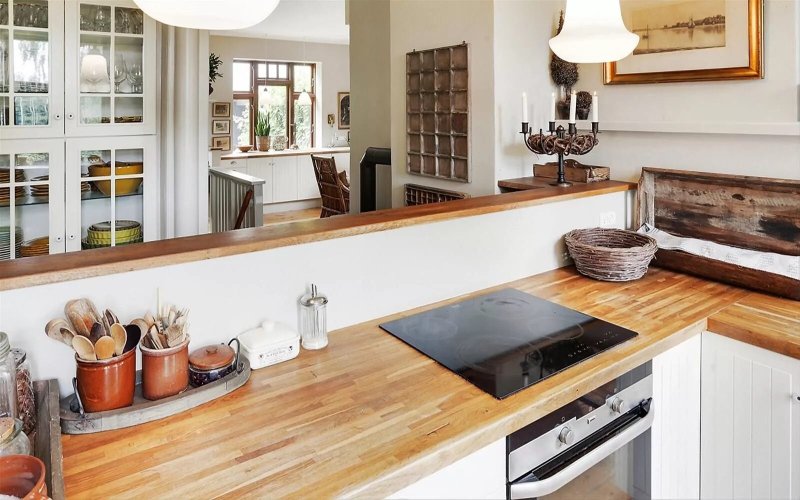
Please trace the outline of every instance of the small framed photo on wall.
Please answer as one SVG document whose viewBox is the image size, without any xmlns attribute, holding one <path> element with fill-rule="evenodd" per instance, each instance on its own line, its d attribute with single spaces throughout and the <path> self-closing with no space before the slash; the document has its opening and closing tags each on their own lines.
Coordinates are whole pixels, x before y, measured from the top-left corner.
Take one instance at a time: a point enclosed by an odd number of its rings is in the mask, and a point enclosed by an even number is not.
<svg viewBox="0 0 800 500">
<path fill-rule="evenodd" d="M 229 118 L 231 115 L 231 106 L 230 102 L 212 102 L 212 117 L 216 117 Z"/>
<path fill-rule="evenodd" d="M 230 135 L 230 120 L 212 120 L 212 135 Z"/>
<path fill-rule="evenodd" d="M 212 137 L 212 148 L 217 149 L 224 151 L 229 151 L 231 148 L 231 136 L 220 136 L 218 137 Z"/>
<path fill-rule="evenodd" d="M 350 92 L 338 92 L 337 97 L 339 116 L 339 122 L 338 129 L 350 129 Z"/>
</svg>

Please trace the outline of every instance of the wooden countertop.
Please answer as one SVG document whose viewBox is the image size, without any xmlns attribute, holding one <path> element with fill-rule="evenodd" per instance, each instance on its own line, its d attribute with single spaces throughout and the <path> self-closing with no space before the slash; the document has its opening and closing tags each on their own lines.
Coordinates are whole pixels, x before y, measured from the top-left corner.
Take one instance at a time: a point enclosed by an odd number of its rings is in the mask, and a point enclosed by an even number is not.
<svg viewBox="0 0 800 500">
<path fill-rule="evenodd" d="M 127 429 L 82 436 L 64 436 L 64 474 L 68 498 L 174 496 L 243 496 L 317 498 L 336 496 L 378 497 L 390 494 L 521 427 L 704 330 L 710 317 L 724 325 L 734 322 L 726 311 L 747 309 L 759 317 L 775 317 L 766 336 L 797 334 L 798 304 L 653 267 L 644 279 L 626 283 L 600 282 L 579 276 L 573 268 L 564 268 L 506 284 L 637 331 L 639 336 L 501 401 L 485 393 L 377 327 L 378 323 L 465 298 L 459 298 L 332 332 L 329 347 L 321 351 L 304 351 L 294 360 L 256 371 L 245 386 L 228 396 L 173 417 Z M 722 333 L 751 342 L 763 333 L 752 325 L 741 335 L 734 329 Z"/>
<path fill-rule="evenodd" d="M 246 153 L 242 153 L 237 151 L 220 157 L 221 160 L 231 160 L 255 158 L 297 156 L 315 154 L 323 155 L 326 154 L 349 153 L 351 148 L 349 147 L 339 147 L 317 148 L 297 150 L 288 149 L 281 151 L 251 151 Z"/>
<path fill-rule="evenodd" d="M 385 210 L 270 226 L 164 240 L 112 248 L 98 249 L 0 262 L 0 291 L 182 263 L 196 261 L 385 230 L 531 206 L 637 189 L 635 183 L 609 181 L 600 183 L 576 185 L 568 188 L 551 187 L 530 191 L 478 197 L 441 203 Z"/>
</svg>

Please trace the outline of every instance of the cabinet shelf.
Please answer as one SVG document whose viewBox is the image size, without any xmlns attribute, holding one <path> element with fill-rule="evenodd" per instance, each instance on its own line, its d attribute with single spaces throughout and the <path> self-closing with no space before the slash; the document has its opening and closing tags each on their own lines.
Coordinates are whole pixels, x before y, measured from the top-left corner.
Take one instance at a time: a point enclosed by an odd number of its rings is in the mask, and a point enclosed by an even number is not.
<svg viewBox="0 0 800 500">
<path fill-rule="evenodd" d="M 27 195 L 25 196 L 16 198 L 15 205 L 16 207 L 25 206 L 49 204 L 49 196 L 37 196 Z M 81 201 L 99 200 L 104 199 L 109 199 L 110 195 L 106 195 L 99 191 L 91 191 L 82 193 Z M 143 189 L 141 186 L 136 192 L 125 194 L 120 194 L 116 195 L 116 198 L 122 198 L 136 196 L 143 196 Z M 0 207 L 9 207 L 9 202 L 0 202 Z"/>
</svg>

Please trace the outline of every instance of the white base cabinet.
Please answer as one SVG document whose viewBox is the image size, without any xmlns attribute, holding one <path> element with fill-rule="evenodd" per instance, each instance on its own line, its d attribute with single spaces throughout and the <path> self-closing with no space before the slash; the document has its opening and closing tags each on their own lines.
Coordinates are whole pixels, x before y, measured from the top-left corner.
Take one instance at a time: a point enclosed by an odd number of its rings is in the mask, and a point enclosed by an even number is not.
<svg viewBox="0 0 800 500">
<path fill-rule="evenodd" d="M 800 361 L 792 358 L 705 331 L 703 335 L 701 453 L 701 497 L 705 499 L 739 498 L 776 499 L 800 498 L 800 403 L 797 399 L 800 388 Z"/>
<path fill-rule="evenodd" d="M 320 195 L 310 155 L 304 154 L 293 156 L 282 156 L 227 160 L 220 160 L 219 169 L 237 171 L 265 180 L 264 191 L 264 204 L 285 203 L 298 201 L 319 199 Z M 345 170 L 350 180 L 350 153 L 320 154 L 322 156 L 333 156 L 339 171 Z"/>
<path fill-rule="evenodd" d="M 506 446 L 505 439 L 500 439 L 481 449 L 426 477 L 388 497 L 394 499 L 506 499 L 505 483 L 506 468 Z"/>
</svg>

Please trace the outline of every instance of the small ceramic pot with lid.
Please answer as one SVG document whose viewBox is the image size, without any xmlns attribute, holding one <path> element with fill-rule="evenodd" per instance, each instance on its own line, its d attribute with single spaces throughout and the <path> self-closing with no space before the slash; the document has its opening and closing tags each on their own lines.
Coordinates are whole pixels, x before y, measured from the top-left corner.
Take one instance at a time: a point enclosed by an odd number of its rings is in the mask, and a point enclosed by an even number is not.
<svg viewBox="0 0 800 500">
<path fill-rule="evenodd" d="M 194 350 L 189 356 L 189 374 L 190 382 L 193 387 L 199 387 L 223 378 L 234 371 L 239 365 L 239 359 L 240 345 L 238 339 L 234 338 L 226 345 L 222 344 L 205 346 Z M 236 350 L 229 346 L 236 341 Z"/>
</svg>

